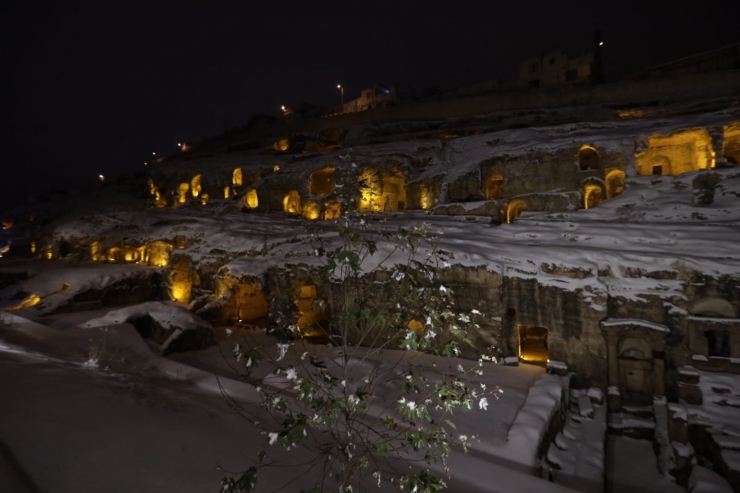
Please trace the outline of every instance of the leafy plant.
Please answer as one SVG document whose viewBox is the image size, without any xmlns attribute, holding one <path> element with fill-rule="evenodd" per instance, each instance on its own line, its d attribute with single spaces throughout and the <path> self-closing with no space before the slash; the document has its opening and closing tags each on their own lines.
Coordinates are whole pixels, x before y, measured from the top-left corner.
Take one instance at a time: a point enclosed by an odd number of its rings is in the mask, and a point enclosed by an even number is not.
<svg viewBox="0 0 740 493">
<path fill-rule="evenodd" d="M 454 292 L 440 281 L 441 270 L 448 265 L 446 256 L 437 247 L 430 225 L 423 223 L 410 227 L 392 227 L 383 218 L 358 214 L 356 205 L 360 195 L 357 180 L 350 174 L 339 181 L 337 198 L 342 206 L 342 217 L 333 221 L 333 230 L 327 230 L 326 223 L 311 225 L 303 244 L 315 262 L 309 273 L 317 293 L 308 318 L 293 292 L 275 293 L 271 300 L 272 325 L 262 333 L 251 331 L 247 340 L 234 346 L 232 355 L 239 363 L 241 376 L 258 388 L 265 408 L 273 419 L 269 422 L 254 421 L 266 437 L 266 447 L 247 471 L 222 480 L 222 493 L 253 492 L 270 447 L 305 448 L 322 470 L 310 491 L 356 492 L 386 482 L 406 491 L 430 493 L 445 488 L 444 476 L 451 474 L 446 461 L 455 443 L 466 451 L 474 437 L 458 434 L 453 412 L 488 408 L 488 398 L 494 390 L 472 381 L 481 373 L 485 356 L 475 361 L 452 360 L 441 369 L 440 359 L 423 353 L 452 358 L 459 356 L 461 345 L 472 345 L 468 333 L 480 312 L 460 313 L 456 308 Z M 319 338 L 332 344 L 313 345 L 308 339 Z M 330 308 L 332 315 L 329 322 L 321 318 Z"/>
</svg>

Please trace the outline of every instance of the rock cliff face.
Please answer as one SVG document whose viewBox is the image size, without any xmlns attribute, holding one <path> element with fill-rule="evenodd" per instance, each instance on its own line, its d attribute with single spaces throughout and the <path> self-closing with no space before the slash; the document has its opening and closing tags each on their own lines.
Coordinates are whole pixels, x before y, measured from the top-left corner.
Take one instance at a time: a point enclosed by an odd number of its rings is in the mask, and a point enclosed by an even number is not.
<svg viewBox="0 0 740 493">
<path fill-rule="evenodd" d="M 293 300 L 298 317 L 331 326 L 334 309 L 313 310 L 314 299 L 331 299 L 316 280 L 316 263 L 306 239 L 309 233 L 330 239 L 350 207 L 389 231 L 423 221 L 441 234 L 437 246 L 450 258 L 441 280 L 453 290 L 459 311 L 480 310 L 482 317 L 466 357 L 477 358 L 481 348 L 497 347 L 503 357 L 514 356 L 534 363 L 562 362 L 573 372 L 573 386 L 618 387 L 626 401 L 639 401 L 652 393 L 675 395 L 676 369 L 703 357 L 708 367 L 734 368 L 733 358 L 740 358 L 740 249 L 740 171 L 735 167 L 740 111 L 736 108 L 709 114 L 487 131 L 482 128 L 457 129 L 461 139 L 399 134 L 385 133 L 390 142 L 372 144 L 382 128 L 362 128 L 319 135 L 286 136 L 276 141 L 231 143 L 227 148 L 199 146 L 154 165 L 116 190 L 105 188 L 65 205 L 34 212 L 45 224 L 29 223 L 26 211 L 4 221 L 21 233 L 4 253 L 27 259 L 0 269 L 1 298 L 6 308 L 52 312 L 164 299 L 176 300 L 220 327 L 242 321 L 262 325 L 272 318 L 267 301 L 277 292 Z M 56 292 L 61 276 L 45 284 L 39 272 L 60 262 L 69 270 L 87 271 L 90 277 L 101 264 L 119 264 L 151 273 L 104 283 L 79 282 L 72 274 L 68 291 Z M 401 261 L 390 238 L 380 243 L 378 255 L 391 265 Z M 369 290 L 377 279 L 369 276 L 350 289 Z"/>
</svg>

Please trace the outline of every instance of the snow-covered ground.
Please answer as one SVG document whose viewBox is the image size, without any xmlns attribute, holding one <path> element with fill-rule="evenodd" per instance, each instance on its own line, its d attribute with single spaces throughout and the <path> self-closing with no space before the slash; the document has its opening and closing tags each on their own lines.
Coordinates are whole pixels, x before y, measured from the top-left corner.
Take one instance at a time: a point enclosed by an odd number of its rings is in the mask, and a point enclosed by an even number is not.
<svg viewBox="0 0 740 493">
<path fill-rule="evenodd" d="M 658 471 L 657 458 L 653 449 L 653 442 L 614 435 L 609 435 L 607 443 L 607 493 L 678 493 L 684 491 L 681 487 L 668 481 Z"/>
<path fill-rule="evenodd" d="M 7 324 L 1 336 L 16 342 L 0 342 L 0 438 L 12 455 L 12 461 L 39 491 L 59 492 L 138 491 L 214 491 L 225 473 L 217 469 L 218 464 L 231 471 L 243 470 L 262 448 L 265 438 L 248 422 L 238 416 L 220 395 L 220 386 L 245 406 L 259 401 L 259 396 L 245 384 L 230 380 L 227 363 L 216 346 L 206 351 L 179 354 L 176 362 L 153 354 L 129 325 L 111 325 L 107 329 L 66 327 L 63 331 L 12 315 L 2 314 Z M 507 432 L 533 383 L 542 375 L 542 368 L 533 366 L 509 367 L 489 363 L 481 379 L 504 390 L 499 399 L 492 401 L 488 412 L 480 410 L 458 416 L 459 431 L 481 435 L 468 455 L 456 450 L 450 460 L 453 473 L 449 491 L 564 492 L 569 490 L 507 467 L 513 458 L 502 453 L 497 457 L 491 450 L 506 450 Z M 292 480 L 307 481 L 312 473 L 291 464 L 305 462 L 301 451 L 285 454 L 269 449 L 282 466 L 270 470 L 259 482 L 266 492 Z M 430 376 L 443 369 L 441 365 L 459 363 L 422 354 L 403 354 L 399 350 L 383 356 L 388 359 L 419 358 L 417 362 Z M 107 358 L 92 362 L 85 349 L 97 346 L 102 337 L 106 342 Z M 314 349 L 328 357 L 337 349 L 319 345 Z M 212 374 L 197 367 L 228 376 L 217 382 Z M 104 370 L 107 363 L 118 371 Z M 389 390 L 389 398 L 395 400 L 395 393 Z M 230 350 L 231 341 L 221 343 Z M 43 348 L 42 353 L 26 346 Z"/>
</svg>

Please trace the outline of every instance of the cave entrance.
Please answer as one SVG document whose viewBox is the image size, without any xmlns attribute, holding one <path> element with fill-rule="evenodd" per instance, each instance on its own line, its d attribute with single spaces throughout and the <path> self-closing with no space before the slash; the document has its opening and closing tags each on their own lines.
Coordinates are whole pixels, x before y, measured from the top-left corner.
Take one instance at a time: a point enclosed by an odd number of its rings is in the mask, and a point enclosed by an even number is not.
<svg viewBox="0 0 740 493">
<path fill-rule="evenodd" d="M 684 173 L 715 168 L 715 155 L 712 145 L 712 140 L 706 129 L 700 128 L 675 132 L 667 136 L 657 135 L 649 137 L 649 146 L 646 150 L 635 153 L 635 165 L 637 173 L 641 175 L 678 175 Z"/>
<path fill-rule="evenodd" d="M 581 171 L 598 170 L 600 163 L 600 156 L 597 150 L 591 146 L 585 145 L 580 148 L 578 157 L 579 163 L 579 167 Z"/>
<path fill-rule="evenodd" d="M 603 194 L 602 193 L 602 189 L 599 185 L 595 184 L 585 184 L 582 194 L 583 200 L 583 207 L 586 209 L 590 209 L 596 207 L 601 203 Z"/>
<path fill-rule="evenodd" d="M 286 194 L 283 200 L 283 208 L 284 212 L 294 214 L 301 214 L 302 210 L 301 197 L 297 191 L 293 190 Z"/>
<path fill-rule="evenodd" d="M 366 168 L 358 178 L 361 184 L 360 190 L 361 196 L 359 200 L 358 207 L 360 212 L 391 212 L 405 209 L 407 200 L 405 186 L 405 179 L 402 173 L 394 168 L 381 170 L 373 168 Z"/>
<path fill-rule="evenodd" d="M 520 360 L 525 363 L 543 366 L 547 364 L 549 358 L 548 343 L 548 335 L 549 331 L 546 327 L 536 326 L 518 325 L 519 355 Z"/>
<path fill-rule="evenodd" d="M 605 179 L 606 191 L 606 198 L 610 199 L 621 195 L 624 190 L 625 186 L 625 172 L 620 170 L 613 170 L 607 174 Z"/>
<path fill-rule="evenodd" d="M 503 193 L 504 177 L 499 173 L 495 172 L 488 176 L 485 182 L 485 196 L 487 200 L 494 200 L 502 198 Z"/>
</svg>

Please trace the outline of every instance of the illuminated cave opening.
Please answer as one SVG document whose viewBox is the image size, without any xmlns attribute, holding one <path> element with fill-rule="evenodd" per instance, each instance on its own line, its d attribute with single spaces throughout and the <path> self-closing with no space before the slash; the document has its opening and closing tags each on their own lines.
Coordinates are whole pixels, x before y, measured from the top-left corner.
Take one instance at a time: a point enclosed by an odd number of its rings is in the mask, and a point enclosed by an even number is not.
<svg viewBox="0 0 740 493">
<path fill-rule="evenodd" d="M 513 200 L 506 205 L 502 207 L 501 212 L 501 222 L 503 223 L 510 224 L 516 221 L 516 220 L 523 212 L 527 210 L 527 206 L 525 202 L 517 199 L 518 200 Z"/>
<path fill-rule="evenodd" d="M 315 201 L 306 201 L 302 208 L 303 210 L 303 217 L 308 220 L 314 220 L 319 219 L 321 215 L 320 204 Z"/>
<path fill-rule="evenodd" d="M 258 195 L 257 191 L 254 189 L 249 189 L 246 193 L 244 197 L 244 205 L 248 208 L 253 209 L 257 208 L 259 204 Z"/>
<path fill-rule="evenodd" d="M 235 301 L 235 314 L 237 319 L 243 322 L 265 321 L 268 314 L 268 303 L 266 298 L 259 285 L 253 284 L 240 283 L 232 287 L 232 296 Z"/>
<path fill-rule="evenodd" d="M 284 139 L 280 139 L 273 144 L 273 149 L 280 152 L 284 152 L 288 150 L 290 146 L 290 140 L 286 138 L 282 138 Z"/>
<path fill-rule="evenodd" d="M 500 199 L 503 194 L 503 189 L 504 179 L 502 175 L 498 172 L 494 172 L 487 176 L 485 180 L 484 194 L 487 200 L 493 200 Z"/>
<path fill-rule="evenodd" d="M 283 211 L 288 213 L 297 214 L 303 213 L 302 212 L 301 197 L 297 191 L 294 190 L 289 192 L 285 196 L 283 200 Z"/>
<path fill-rule="evenodd" d="M 362 173 L 358 178 L 361 184 L 360 190 L 361 194 L 358 206 L 360 212 L 378 212 L 383 211 L 390 212 L 406 209 L 406 200 L 405 179 L 402 173 L 393 168 L 381 170 L 369 167 L 364 169 Z"/>
<path fill-rule="evenodd" d="M 187 200 L 187 197 L 190 186 L 188 183 L 181 183 L 178 188 L 178 204 L 185 204 Z"/>
<path fill-rule="evenodd" d="M 224 189 L 224 199 L 229 199 L 231 196 L 231 187 L 229 186 L 225 186 Z"/>
<path fill-rule="evenodd" d="M 546 365 L 549 357 L 548 344 L 548 331 L 547 327 L 518 325 L 519 356 L 521 361 L 528 363 L 542 366 Z"/>
<path fill-rule="evenodd" d="M 583 205 L 584 209 L 590 209 L 596 207 L 601 203 L 603 194 L 602 187 L 596 184 L 590 183 L 585 185 L 584 186 L 582 191 Z"/>
<path fill-rule="evenodd" d="M 155 193 L 155 207 L 159 208 L 163 208 L 167 206 L 167 200 L 166 196 L 161 190 L 157 190 Z"/>
<path fill-rule="evenodd" d="M 190 189 L 193 197 L 196 198 L 200 195 L 202 189 L 201 184 L 201 174 L 198 174 L 193 177 L 190 184 Z"/>
<path fill-rule="evenodd" d="M 324 204 L 323 219 L 328 220 L 337 219 L 341 217 L 341 206 L 339 202 L 333 201 L 332 202 L 328 202 Z"/>
<path fill-rule="evenodd" d="M 194 277 L 188 258 L 179 258 L 173 265 L 169 274 L 170 290 L 171 298 L 177 302 L 186 303 L 190 301 Z"/>
<path fill-rule="evenodd" d="M 581 171 L 598 170 L 600 163 L 600 156 L 598 152 L 594 147 L 587 145 L 583 145 L 579 150 L 578 157 L 579 167 Z"/>
<path fill-rule="evenodd" d="M 605 178 L 606 198 L 609 199 L 616 197 L 622 194 L 624 190 L 625 186 L 625 172 L 620 170 L 613 170 L 607 174 Z"/>
<path fill-rule="evenodd" d="M 168 265 L 170 256 L 173 250 L 173 246 L 169 243 L 165 241 L 158 240 L 150 243 L 147 247 L 148 266 L 159 267 L 164 267 Z"/>
<path fill-rule="evenodd" d="M 729 123 L 724 128 L 724 140 L 722 150 L 722 154 L 729 164 L 736 165 L 740 164 L 740 121 Z"/>
<path fill-rule="evenodd" d="M 235 168 L 232 173 L 232 184 L 236 187 L 242 186 L 243 182 L 243 173 L 241 168 Z M 224 197 L 227 198 L 229 197 Z"/>
<path fill-rule="evenodd" d="M 205 193 L 201 194 L 201 204 L 204 206 L 208 204 L 209 200 L 209 195 L 208 193 Z"/>
<path fill-rule="evenodd" d="M 635 154 L 635 164 L 636 172 L 641 175 L 676 175 L 701 170 L 715 168 L 715 158 L 711 138 L 705 129 L 695 129 L 675 132 L 667 136 L 653 136 L 649 138 L 649 146 L 647 150 Z"/>
<path fill-rule="evenodd" d="M 330 194 L 334 191 L 336 185 L 335 174 L 336 168 L 332 166 L 328 166 L 313 172 L 310 176 L 309 185 L 309 192 L 311 196 L 318 197 L 323 197 Z"/>
<path fill-rule="evenodd" d="M 326 310 L 317 302 L 319 299 L 317 287 L 311 280 L 305 282 L 298 288 L 295 302 L 298 313 L 298 329 L 304 336 L 311 337 L 320 337 L 328 335 L 327 318 Z"/>
</svg>

